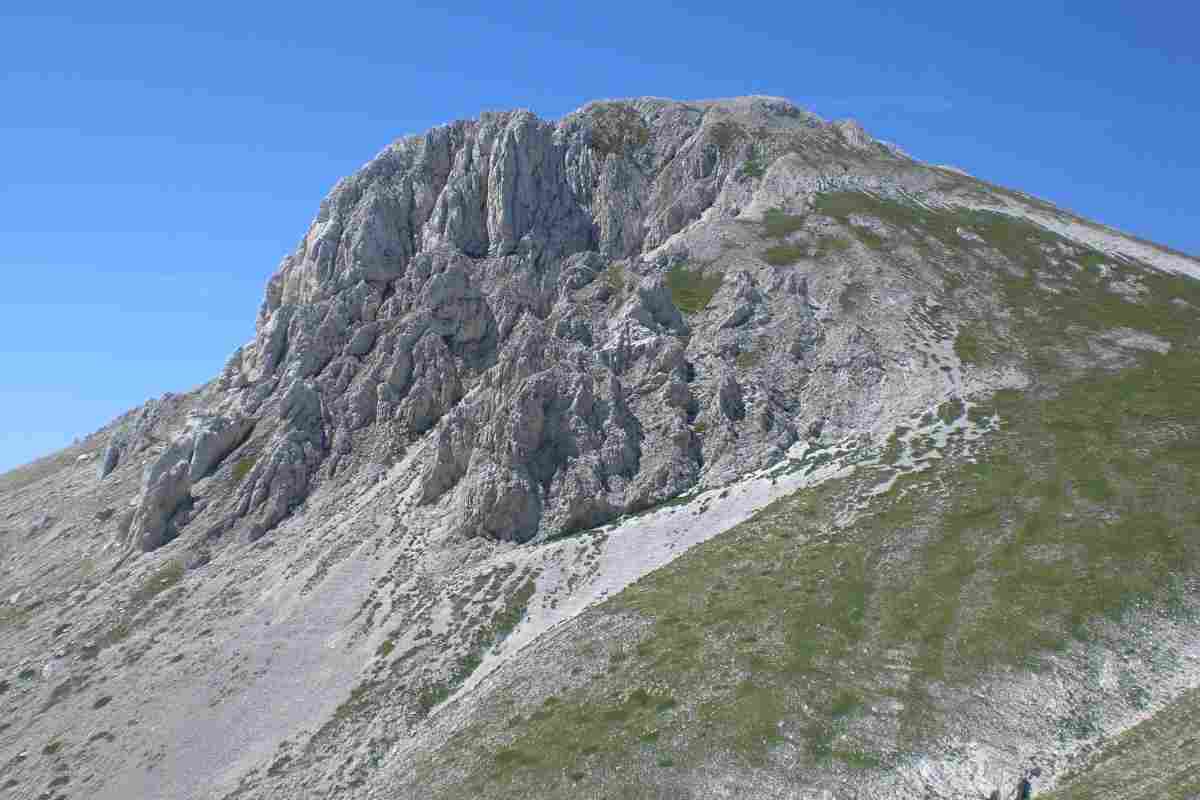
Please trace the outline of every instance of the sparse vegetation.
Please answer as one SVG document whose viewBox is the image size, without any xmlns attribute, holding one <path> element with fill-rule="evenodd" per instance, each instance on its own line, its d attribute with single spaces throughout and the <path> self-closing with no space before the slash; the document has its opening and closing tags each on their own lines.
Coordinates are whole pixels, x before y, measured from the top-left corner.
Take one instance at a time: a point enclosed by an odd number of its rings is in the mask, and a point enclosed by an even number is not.
<svg viewBox="0 0 1200 800">
<path fill-rule="evenodd" d="M 253 468 L 257 459 L 257 455 L 247 455 L 238 460 L 235 464 L 232 472 L 234 483 L 241 483 Z"/>
<path fill-rule="evenodd" d="M 802 229 L 804 224 L 804 217 L 800 215 L 790 215 L 779 209 L 770 209 L 764 215 L 763 222 L 766 235 L 773 238 L 784 238 Z"/>
<path fill-rule="evenodd" d="M 590 111 L 592 126 L 590 146 L 598 153 L 605 155 L 613 154 L 622 155 L 646 144 L 649 140 L 649 130 L 636 110 L 627 103 L 602 103 L 592 107 Z"/>
<path fill-rule="evenodd" d="M 851 242 L 842 236 L 832 235 L 823 235 L 818 238 L 817 247 L 819 257 L 826 257 L 836 254 L 843 253 L 849 250 L 851 246 Z"/>
<path fill-rule="evenodd" d="M 467 653 L 460 658 L 447 680 L 423 687 L 418 694 L 418 706 L 422 715 L 426 715 L 436 706 L 448 698 L 480 665 L 487 650 L 504 640 L 514 630 L 526 613 L 528 604 L 536 591 L 536 575 L 529 577 L 508 597 L 503 606 L 492 618 L 489 624 L 476 630 Z"/>
<path fill-rule="evenodd" d="M 857 239 L 870 249 L 878 251 L 886 250 L 888 245 L 887 240 L 874 231 L 866 227 L 859 225 L 852 225 L 851 229 Z"/>
<path fill-rule="evenodd" d="M 704 310 L 723 282 L 723 273 L 717 272 L 707 273 L 700 270 L 690 270 L 683 266 L 676 266 L 669 271 L 667 278 L 667 285 L 671 293 L 673 303 L 686 314 L 698 313 Z"/>
<path fill-rule="evenodd" d="M 160 594 L 178 584 L 182 579 L 185 573 L 185 568 L 182 562 L 176 559 L 171 559 L 160 565 L 156 570 L 149 574 L 141 586 L 131 597 L 131 605 L 133 609 L 138 610 L 145 608 Z"/>
<path fill-rule="evenodd" d="M 761 358 L 761 354 L 756 351 L 745 350 L 738 353 L 735 359 L 735 365 L 740 369 L 748 369 L 752 368 L 758 364 Z"/>
<path fill-rule="evenodd" d="M 970 329 L 964 328 L 957 332 L 954 343 L 954 352 L 962 363 L 968 365 L 981 365 L 981 349 L 979 339 Z"/>
<path fill-rule="evenodd" d="M 1164 709 L 1106 744 L 1077 775 L 1067 774 L 1055 790 L 1046 795 L 1047 800 L 1088 800 L 1099 797 L 1137 798 L 1147 800 L 1190 800 L 1200 795 L 1200 777 L 1196 774 L 1195 765 L 1200 759 L 1200 737 L 1195 735 L 1195 724 L 1200 712 L 1200 690 L 1193 689 L 1186 692 Z"/>
<path fill-rule="evenodd" d="M 937 416 L 944 424 L 948 425 L 962 417 L 965 411 L 965 406 L 961 398 L 956 397 L 946 401 L 938 406 Z"/>
<path fill-rule="evenodd" d="M 602 276 L 611 295 L 611 302 L 618 303 L 624 298 L 627 288 L 626 275 L 623 265 L 616 263 L 612 263 L 605 270 Z"/>
<path fill-rule="evenodd" d="M 949 687 L 972 685 L 982 671 L 1007 666 L 1028 670 L 1045 653 L 1095 635 L 1097 621 L 1125 619 L 1131 609 L 1154 602 L 1169 608 L 1171 587 L 1200 573 L 1200 355 L 1183 311 L 1167 302 L 1177 295 L 1200 304 L 1200 287 L 1168 276 L 1145 275 L 1153 300 L 1137 307 L 1105 289 L 1098 277 L 1083 274 L 1077 292 L 1047 298 L 1032 279 L 1002 278 L 1002 296 L 1025 323 L 1013 327 L 1014 349 L 1043 355 L 1029 366 L 1051 393 L 1003 392 L 965 414 L 976 425 L 996 414 L 1002 422 L 982 452 L 968 459 L 949 454 L 873 501 L 868 514 L 829 537 L 831 515 L 866 485 L 866 476 L 835 481 L 778 501 L 750 520 L 638 581 L 602 607 L 615 621 L 635 614 L 650 624 L 604 678 L 561 692 L 553 714 L 513 729 L 507 749 L 528 758 L 508 757 L 499 774 L 505 779 L 521 773 L 521 786 L 539 785 L 552 774 L 606 774 L 607 765 L 643 757 L 648 767 L 664 756 L 687 764 L 722 752 L 753 766 L 766 764 L 779 747 L 811 763 L 834 762 L 854 771 L 884 768 L 943 730 L 937 699 Z M 1170 353 L 1143 353 L 1125 372 L 1069 376 L 1056 369 L 1056 354 L 1112 327 L 1131 327 L 1172 341 Z M 636 676 L 638 684 L 659 687 L 677 704 L 666 717 L 643 718 L 603 694 Z M 1006 221 L 983 219 L 977 228 L 1018 257 L 1034 257 L 1036 234 Z M 926 416 L 923 425 L 962 419 L 966 403 L 954 398 Z M 898 461 L 905 431 L 897 430 L 884 446 L 884 463 Z M 972 359 L 983 346 L 960 333 L 956 347 Z M 895 700 L 905 709 L 893 722 L 873 710 Z M 1086 729 L 1087 716 L 1064 717 L 1065 730 Z M 723 673 L 739 680 L 712 680 L 716 662 Z M 895 727 L 880 740 L 879 725 Z M 1130 703 L 1146 702 L 1130 690 Z"/>
<path fill-rule="evenodd" d="M 734 154 L 739 143 L 745 138 L 746 134 L 743 128 L 735 123 L 727 120 L 722 120 L 713 125 L 711 131 L 712 140 L 717 146 L 722 157 L 728 157 Z"/>
<path fill-rule="evenodd" d="M 806 256 L 805 248 L 788 244 L 781 244 L 772 246 L 764 251 L 762 256 L 764 261 L 773 266 L 787 266 L 796 263 Z"/>
<path fill-rule="evenodd" d="M 760 148 L 756 145 L 751 145 L 750 151 L 746 159 L 738 170 L 738 176 L 743 180 L 760 178 L 766 173 L 767 166 Z"/>
</svg>

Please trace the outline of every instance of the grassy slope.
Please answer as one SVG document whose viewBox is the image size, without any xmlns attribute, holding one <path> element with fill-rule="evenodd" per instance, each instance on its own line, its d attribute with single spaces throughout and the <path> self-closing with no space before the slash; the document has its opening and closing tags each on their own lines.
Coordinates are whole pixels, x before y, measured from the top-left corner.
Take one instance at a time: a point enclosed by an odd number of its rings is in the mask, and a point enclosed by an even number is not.
<svg viewBox="0 0 1200 800">
<path fill-rule="evenodd" d="M 849 773 L 886 767 L 943 731 L 937 703 L 941 687 L 971 685 L 983 667 L 1038 668 L 1039 654 L 1091 637 L 1093 624 L 1146 600 L 1176 610 L 1181 577 L 1196 574 L 1200 554 L 1200 352 L 1193 331 L 1195 311 L 1169 301 L 1178 297 L 1200 307 L 1200 286 L 1110 261 L 1106 277 L 1098 254 L 1082 250 L 1055 267 L 1045 259 L 1057 237 L 1013 220 L 987 214 L 935 212 L 848 194 L 824 198 L 818 210 L 839 220 L 864 212 L 915 235 L 932 256 L 965 246 L 956 229 L 966 226 L 987 240 L 987 254 L 1003 253 L 1006 267 L 981 276 L 978 262 L 946 260 L 947 305 L 978 291 L 999 293 L 1012 315 L 1007 324 L 982 318 L 969 330 L 973 360 L 1020 360 L 1036 377 L 1035 390 L 990 399 L 1004 424 L 980 458 L 966 458 L 952 445 L 940 467 L 902 482 L 850 527 L 837 529 L 836 513 L 858 495 L 864 478 L 852 478 L 787 498 L 631 587 L 596 612 L 618 619 L 632 614 L 649 622 L 635 641 L 597 640 L 579 658 L 608 659 L 607 671 L 501 726 L 476 728 L 453 742 L 469 789 L 493 796 L 564 796 L 602 784 L 612 796 L 645 796 L 649 786 L 671 782 L 671 771 L 702 771 L 716 761 L 788 774 L 816 766 Z M 1145 353 L 1120 374 L 1073 370 L 1099 332 L 1133 328 L 1172 342 L 1170 354 Z M 1106 289 L 1106 283 L 1133 276 L 1142 282 L 1148 295 L 1137 305 Z M 1127 702 L 1135 708 L 1143 697 L 1131 686 Z M 888 243 L 869 237 L 863 244 L 884 249 Z"/>
<path fill-rule="evenodd" d="M 1087 800 L 1100 797 L 1123 798 L 1127 800 L 1193 800 L 1200 795 L 1200 739 L 1197 722 L 1200 717 L 1200 690 L 1191 690 L 1151 718 L 1127 731 L 1090 763 L 1087 771 L 1073 779 L 1069 779 L 1056 791 L 1046 796 L 1048 800 Z"/>
</svg>

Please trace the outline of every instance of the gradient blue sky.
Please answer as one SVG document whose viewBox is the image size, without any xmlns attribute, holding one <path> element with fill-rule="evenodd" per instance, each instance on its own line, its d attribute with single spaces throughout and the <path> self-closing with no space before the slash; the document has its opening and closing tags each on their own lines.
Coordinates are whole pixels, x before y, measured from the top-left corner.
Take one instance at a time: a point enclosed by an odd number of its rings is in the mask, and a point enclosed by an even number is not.
<svg viewBox="0 0 1200 800">
<path fill-rule="evenodd" d="M 41 14 L 0 16 L 0 471 L 69 443 L 151 396 L 192 387 L 214 375 L 233 348 L 250 338 L 263 284 L 282 256 L 298 242 L 326 190 L 396 137 L 487 109 L 526 107 L 544 116 L 558 117 L 591 99 L 645 94 L 690 99 L 757 93 L 785 96 L 828 118 L 850 116 L 924 160 L 958 165 L 981 177 L 1037 194 L 1100 221 L 1189 252 L 1200 252 L 1200 73 L 1200 7 L 1190 2 L 938 2 L 634 3 L 559 4 L 456 2 L 452 14 L 433 4 L 120 3 L 23 4 Z"/>
</svg>

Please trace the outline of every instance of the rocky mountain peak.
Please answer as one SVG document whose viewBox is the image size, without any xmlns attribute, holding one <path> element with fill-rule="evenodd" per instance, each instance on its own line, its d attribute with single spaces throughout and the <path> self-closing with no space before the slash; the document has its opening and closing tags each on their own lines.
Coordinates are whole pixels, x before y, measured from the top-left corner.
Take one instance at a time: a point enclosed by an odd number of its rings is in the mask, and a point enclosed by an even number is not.
<svg viewBox="0 0 1200 800">
<path fill-rule="evenodd" d="M 722 461 L 719 447 L 706 451 L 691 427 L 712 386 L 717 422 L 740 422 L 743 404 L 728 368 L 697 370 L 691 353 L 701 341 L 673 301 L 666 274 L 689 257 L 677 235 L 700 220 L 737 219 L 745 209 L 778 201 L 778 182 L 817 177 L 804 153 L 838 152 L 860 168 L 866 156 L 902 170 L 906 164 L 851 122 L 827 123 L 780 98 L 754 97 L 688 104 L 652 98 L 592 103 L 554 123 L 525 111 L 493 112 L 400 139 L 331 190 L 297 249 L 285 258 L 267 285 L 253 340 L 233 354 L 208 400 L 212 414 L 189 428 L 145 470 L 142 497 L 129 534 L 147 550 L 173 538 L 182 523 L 205 528 L 208 538 L 241 526 L 254 538 L 275 525 L 308 495 L 314 483 L 371 458 L 389 458 L 429 436 L 430 461 L 421 479 L 427 503 L 453 492 L 464 532 L 520 540 L 584 526 L 661 501 L 703 480 Z M 214 497 L 195 518 L 192 488 L 253 429 L 255 460 L 233 497 Z M 728 331 L 744 325 L 761 297 L 752 273 L 739 270 L 713 299 L 713 310 L 729 306 L 715 328 Z M 792 443 L 797 424 L 783 418 L 753 435 L 751 464 Z M 115 467 L 127 432 L 121 431 L 104 463 Z M 803 303 L 788 316 L 812 317 Z"/>
<path fill-rule="evenodd" d="M 201 389 L 155 398 L 63 452 L 0 477 L 0 788 L 51 794 L 70 784 L 104 797 L 514 797 L 779 795 L 986 796 L 981 782 L 1038 764 L 1050 781 L 1132 724 L 1182 731 L 1196 704 L 1196 472 L 1199 360 L 1200 262 L 954 169 L 923 164 L 847 120 L 828 122 L 777 97 L 684 102 L 655 98 L 595 101 L 557 121 L 522 111 L 490 112 L 398 140 L 328 193 L 303 238 L 269 279 L 253 335 Z"/>
</svg>

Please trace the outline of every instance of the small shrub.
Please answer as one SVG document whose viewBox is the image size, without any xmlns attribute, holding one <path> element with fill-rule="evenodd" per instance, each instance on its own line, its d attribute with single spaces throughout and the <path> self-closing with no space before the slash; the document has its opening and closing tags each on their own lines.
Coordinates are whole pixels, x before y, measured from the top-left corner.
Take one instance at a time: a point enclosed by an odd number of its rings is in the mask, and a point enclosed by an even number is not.
<svg viewBox="0 0 1200 800">
<path fill-rule="evenodd" d="M 42 750 L 43 754 L 48 755 L 53 755 L 59 752 L 63 746 L 63 742 L 60 740 L 54 740 L 45 745 Z"/>
<path fill-rule="evenodd" d="M 645 145 L 649 140 L 649 130 L 635 109 L 630 105 L 623 103 L 606 103 L 595 106 L 591 111 L 592 123 L 591 140 L 590 144 L 593 150 L 603 155 L 614 154 L 622 154 Z"/>
</svg>

